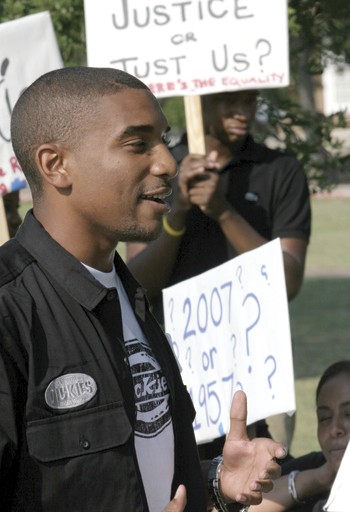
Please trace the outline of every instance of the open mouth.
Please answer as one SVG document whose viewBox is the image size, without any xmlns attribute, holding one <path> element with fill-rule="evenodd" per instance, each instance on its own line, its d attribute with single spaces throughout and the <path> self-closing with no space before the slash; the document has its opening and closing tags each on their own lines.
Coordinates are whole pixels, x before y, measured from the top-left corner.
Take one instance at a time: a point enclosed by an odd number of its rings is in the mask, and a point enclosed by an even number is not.
<svg viewBox="0 0 350 512">
<path fill-rule="evenodd" d="M 141 200 L 152 201 L 160 204 L 164 204 L 165 203 L 165 199 L 172 193 L 172 188 L 169 186 L 163 186 L 156 189 L 152 189 L 154 190 L 141 194 L 141 197 L 140 195 Z"/>
<path fill-rule="evenodd" d="M 164 204 L 165 200 L 165 197 L 167 197 L 167 194 L 166 196 L 162 195 L 148 195 L 144 194 L 146 195 L 141 195 L 141 199 L 144 200 L 156 202 L 162 204 Z"/>
</svg>

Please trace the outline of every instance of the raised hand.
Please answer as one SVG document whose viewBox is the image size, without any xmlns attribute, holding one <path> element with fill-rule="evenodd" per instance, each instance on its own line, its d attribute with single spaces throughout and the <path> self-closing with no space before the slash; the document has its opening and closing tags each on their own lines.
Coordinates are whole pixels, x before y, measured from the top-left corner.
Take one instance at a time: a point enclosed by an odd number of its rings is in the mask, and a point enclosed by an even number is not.
<svg viewBox="0 0 350 512">
<path fill-rule="evenodd" d="M 236 501 L 246 505 L 257 504 L 261 502 L 263 493 L 269 492 L 273 487 L 273 480 L 280 476 L 280 467 L 275 460 L 286 457 L 286 450 L 282 445 L 268 438 L 256 438 L 249 440 L 246 427 L 247 413 L 247 400 L 244 391 L 237 391 L 233 398 L 230 414 L 230 430 L 223 449 L 223 464 L 221 472 L 221 490 L 227 502 Z"/>
</svg>

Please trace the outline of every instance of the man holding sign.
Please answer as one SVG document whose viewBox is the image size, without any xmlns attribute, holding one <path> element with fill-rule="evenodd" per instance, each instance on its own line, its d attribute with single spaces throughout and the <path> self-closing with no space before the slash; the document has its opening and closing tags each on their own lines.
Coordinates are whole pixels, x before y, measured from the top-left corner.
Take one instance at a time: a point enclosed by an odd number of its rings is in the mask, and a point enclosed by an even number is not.
<svg viewBox="0 0 350 512">
<path fill-rule="evenodd" d="M 15 237 L 0 248 L 0 461 L 0 507 L 2 511 L 93 511 L 179 512 L 185 509 L 192 512 L 205 512 L 207 501 L 193 432 L 194 408 L 183 383 L 170 345 L 150 312 L 142 289 L 133 278 L 115 250 L 119 241 L 153 240 L 159 234 L 163 215 L 170 209 L 164 199 L 171 193 L 170 181 L 176 174 L 176 165 L 166 145 L 167 122 L 154 96 L 142 82 L 121 70 L 83 67 L 56 70 L 40 77 L 22 94 L 13 111 L 11 132 L 14 150 L 30 184 L 34 209 L 28 213 Z M 270 439 L 248 440 L 246 429 L 247 406 L 245 394 L 241 390 L 234 396 L 231 412 L 231 427 L 222 455 L 211 462 L 208 482 L 213 504 L 220 510 L 238 511 L 261 501 L 262 493 L 272 489 L 272 481 L 280 472 L 275 459 L 285 456 L 284 448 Z"/>
<path fill-rule="evenodd" d="M 275 238 L 280 237 L 283 254 L 287 292 L 289 300 L 296 296 L 302 284 L 311 220 L 308 186 L 302 166 L 294 158 L 256 143 L 250 134 L 257 107 L 257 90 L 219 93 L 201 97 L 206 130 L 206 155 L 189 154 L 185 141 L 173 149 L 173 153 L 179 163 L 179 174 L 171 211 L 163 220 L 163 231 L 160 237 L 149 245 L 128 244 L 128 266 L 147 291 L 157 317 L 162 322 L 162 289 L 216 267 L 235 256 L 256 248 Z M 287 445 L 289 440 L 282 439 Z"/>
</svg>

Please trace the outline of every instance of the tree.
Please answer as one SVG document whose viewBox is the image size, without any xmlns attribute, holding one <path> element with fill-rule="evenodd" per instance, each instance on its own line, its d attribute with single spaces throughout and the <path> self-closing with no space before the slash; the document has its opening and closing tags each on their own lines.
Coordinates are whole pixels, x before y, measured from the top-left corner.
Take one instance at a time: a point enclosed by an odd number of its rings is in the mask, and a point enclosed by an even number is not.
<svg viewBox="0 0 350 512">
<path fill-rule="evenodd" d="M 325 66 L 332 61 L 340 67 L 350 62 L 350 3 L 345 0 L 289 0 L 289 30 L 290 52 L 291 82 L 289 87 L 281 89 L 268 89 L 261 91 L 261 102 L 266 122 L 257 126 L 255 136 L 262 142 L 283 148 L 288 152 L 295 155 L 304 165 L 312 191 L 331 188 L 338 179 L 339 171 L 350 170 L 346 163 L 350 159 L 343 155 L 342 143 L 333 136 L 334 128 L 344 128 L 348 126 L 347 112 L 337 112 L 331 115 L 325 115 L 317 106 L 315 100 L 315 89 L 318 85 Z M 174 119 L 176 128 L 179 121 L 185 122 L 181 98 L 163 100 L 163 106 L 170 120 Z"/>
<path fill-rule="evenodd" d="M 339 112 L 329 116 L 324 115 L 315 102 L 315 87 L 326 64 L 330 61 L 335 62 L 340 66 L 350 62 L 350 1 L 341 0 L 289 0 L 289 22 L 291 83 L 289 87 L 281 89 L 269 89 L 262 91 L 262 103 L 267 121 L 263 128 L 256 131 L 260 141 L 268 141 L 283 147 L 303 162 L 308 176 L 311 189 L 326 188 L 333 184 L 336 171 L 344 166 L 341 144 L 333 137 L 333 128 L 347 126 L 346 112 Z M 83 0 L 2 0 L 0 7 L 0 22 L 14 19 L 30 14 L 46 10 L 50 11 L 65 66 L 78 65 L 86 65 L 84 14 Z M 185 127 L 185 117 L 182 98 L 171 98 L 160 101 L 175 131 L 183 131 Z"/>
<path fill-rule="evenodd" d="M 339 112 L 326 116 L 315 103 L 315 88 L 318 84 L 325 66 L 331 62 L 335 63 L 341 68 L 346 63 L 350 63 L 350 40 L 348 36 L 350 28 L 350 3 L 344 0 L 289 0 L 289 15 L 291 86 L 284 90 L 267 92 L 266 101 L 268 106 L 270 123 L 274 129 L 275 139 L 284 143 L 287 150 L 292 152 L 303 162 L 308 175 L 311 188 L 326 188 L 332 186 L 336 178 L 337 171 L 346 169 L 341 143 L 333 137 L 333 128 L 344 128 L 348 126 L 347 112 Z"/>
<path fill-rule="evenodd" d="M 0 22 L 12 20 L 34 13 L 46 11 L 50 12 L 59 46 L 65 66 L 80 65 L 86 65 L 86 54 L 83 0 L 2 0 L 0 4 Z"/>
</svg>

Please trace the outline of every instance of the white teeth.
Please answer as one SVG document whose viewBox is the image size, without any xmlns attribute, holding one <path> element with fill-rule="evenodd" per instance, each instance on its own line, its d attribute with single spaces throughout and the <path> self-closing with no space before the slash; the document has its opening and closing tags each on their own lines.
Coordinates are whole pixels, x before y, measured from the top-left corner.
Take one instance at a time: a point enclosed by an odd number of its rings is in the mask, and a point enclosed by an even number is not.
<svg viewBox="0 0 350 512">
<path fill-rule="evenodd" d="M 171 189 L 170 189 L 164 187 L 158 189 L 163 191 L 162 192 L 156 193 L 147 192 L 141 195 L 142 199 L 147 200 L 152 200 L 160 202 L 164 202 L 171 192 Z"/>
<path fill-rule="evenodd" d="M 159 194 L 161 195 L 155 195 L 149 196 L 145 195 L 144 197 L 151 200 L 165 200 L 163 199 L 167 196 L 163 194 Z"/>
</svg>

